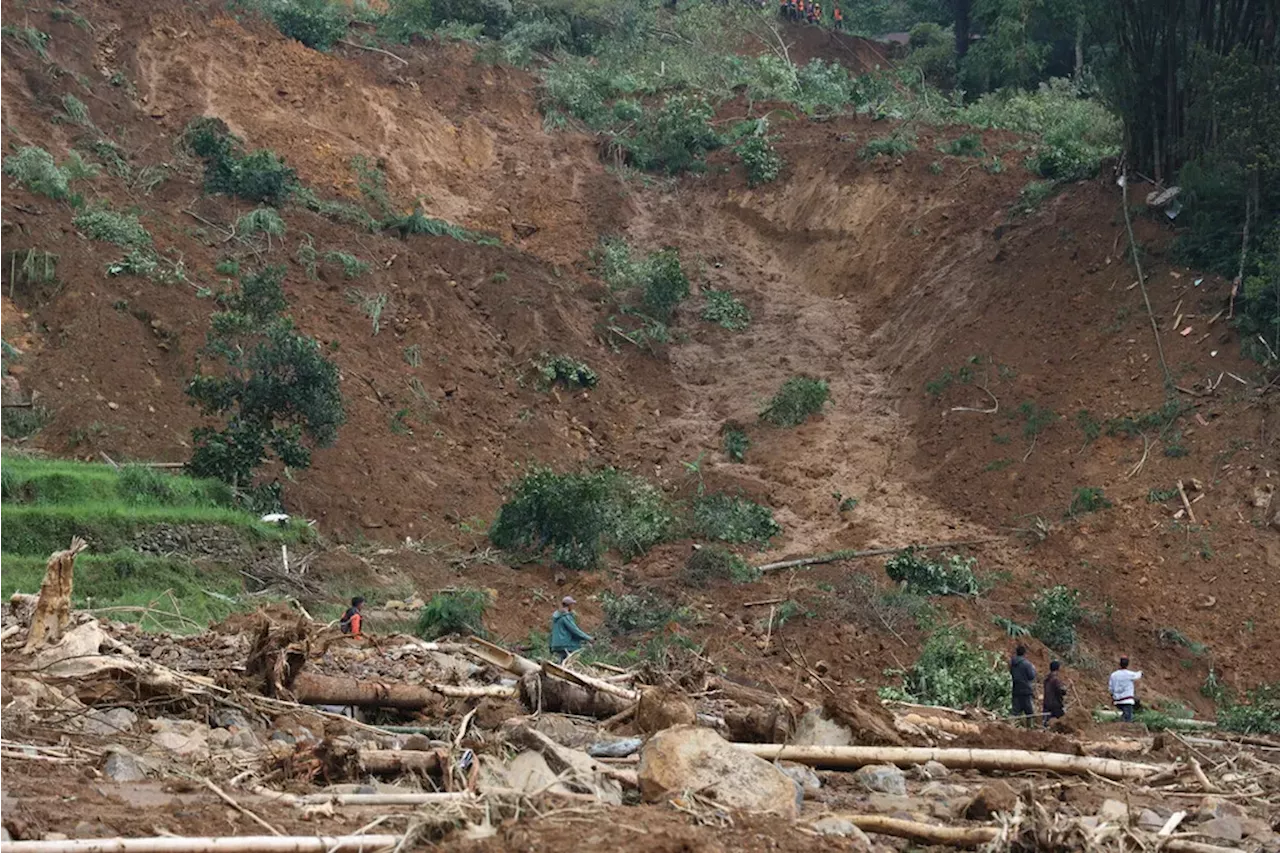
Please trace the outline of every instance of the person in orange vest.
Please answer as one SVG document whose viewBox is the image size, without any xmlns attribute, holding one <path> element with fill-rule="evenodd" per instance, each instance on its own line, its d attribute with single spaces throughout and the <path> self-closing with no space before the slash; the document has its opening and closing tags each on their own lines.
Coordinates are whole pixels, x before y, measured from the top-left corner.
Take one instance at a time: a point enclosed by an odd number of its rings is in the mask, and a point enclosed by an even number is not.
<svg viewBox="0 0 1280 853">
<path fill-rule="evenodd" d="M 362 607 L 365 602 L 365 598 L 357 596 L 352 598 L 351 605 L 342 616 L 339 623 L 342 633 L 351 635 L 354 639 L 361 637 Z"/>
<path fill-rule="evenodd" d="M 833 9 L 834 29 L 843 31 L 843 13 L 837 4 Z"/>
</svg>

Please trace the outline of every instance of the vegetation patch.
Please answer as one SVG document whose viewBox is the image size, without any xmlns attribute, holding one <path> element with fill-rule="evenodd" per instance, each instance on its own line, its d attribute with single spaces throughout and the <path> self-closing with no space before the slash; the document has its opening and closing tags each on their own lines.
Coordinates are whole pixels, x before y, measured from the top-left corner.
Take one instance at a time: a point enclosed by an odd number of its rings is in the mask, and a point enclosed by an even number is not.
<svg viewBox="0 0 1280 853">
<path fill-rule="evenodd" d="M 722 447 L 727 457 L 734 462 L 741 463 L 745 461 L 745 457 L 751 445 L 750 437 L 741 426 L 730 422 L 722 428 Z"/>
<path fill-rule="evenodd" d="M 599 380 L 598 375 L 586 363 L 564 355 L 542 353 L 534 363 L 537 371 L 541 387 L 545 390 L 558 383 L 567 388 L 580 388 L 585 389 L 594 388 Z"/>
<path fill-rule="evenodd" d="M 72 181 L 94 177 L 97 173 L 97 167 L 84 162 L 79 153 L 73 151 L 66 162 L 59 167 L 52 155 L 44 149 L 36 146 L 26 146 L 3 158 L 3 173 L 12 177 L 30 191 L 57 201 L 66 201 L 78 207 L 82 200 L 71 192 Z"/>
<path fill-rule="evenodd" d="M 1086 614 L 1080 603 L 1081 591 L 1062 585 L 1058 585 L 1041 591 L 1032 599 L 1031 606 L 1036 618 L 1031 628 L 1032 635 L 1057 651 L 1066 653 L 1074 650 L 1077 640 L 1077 626 Z"/>
<path fill-rule="evenodd" d="M 749 186 L 753 188 L 776 180 L 780 174 L 784 164 L 782 159 L 768 138 L 762 135 L 751 135 L 737 145 L 736 152 L 743 164 Z"/>
<path fill-rule="evenodd" d="M 948 595 L 975 596 L 979 594 L 980 586 L 973 569 L 977 562 L 976 558 L 949 555 L 938 561 L 929 559 L 925 551 L 915 547 L 908 547 L 888 559 L 885 564 L 885 571 L 891 579 L 917 593 L 927 595 Z"/>
<path fill-rule="evenodd" d="M 957 708 L 980 707 L 1006 715 L 1011 704 L 1011 684 L 1004 662 L 999 656 L 978 646 L 958 628 L 946 627 L 935 630 L 926 641 L 916 663 L 904 672 L 898 671 L 902 679 L 901 688 L 880 688 L 879 695 L 884 698 Z"/>
<path fill-rule="evenodd" d="M 231 133 L 224 121 L 210 117 L 201 117 L 192 121 L 184 130 L 183 139 L 188 148 L 205 162 L 205 187 L 207 191 L 237 196 L 251 202 L 278 206 L 284 202 L 298 185 L 297 173 L 285 164 L 279 156 L 270 150 L 262 149 L 247 151 L 242 141 Z"/>
<path fill-rule="evenodd" d="M 693 526 L 698 535 L 710 539 L 732 543 L 752 543 L 763 544 L 783 530 L 774 518 L 771 510 L 744 497 L 715 493 L 696 497 L 693 506 Z"/>
<path fill-rule="evenodd" d="M 693 549 L 680 575 L 681 582 L 688 586 L 699 588 L 704 588 L 716 581 L 726 581 L 737 584 L 755 582 L 761 574 L 741 557 L 721 546 L 711 545 Z"/>
<path fill-rule="evenodd" d="M 150 250 L 152 243 L 151 235 L 134 214 L 122 213 L 104 208 L 98 208 L 80 213 L 73 220 L 73 225 L 87 237 L 94 240 L 109 242 L 127 249 Z"/>
<path fill-rule="evenodd" d="M 676 520 L 661 491 L 641 478 L 610 468 L 579 473 L 558 474 L 547 468 L 535 468 L 514 484 L 511 498 L 502 506 L 487 535 L 496 546 L 538 557 L 545 553 L 568 568 L 584 569 L 595 568 L 606 550 L 618 549 L 626 560 L 643 553 L 668 536 Z"/>
<path fill-rule="evenodd" d="M 741 331 L 747 328 L 751 320 L 751 315 L 746 305 L 730 291 L 710 289 L 704 292 L 704 303 L 701 315 L 703 320 L 714 323 L 730 331 Z"/>
<path fill-rule="evenodd" d="M 1112 507 L 1112 503 L 1105 497 L 1104 490 L 1100 487 L 1094 487 L 1082 486 L 1075 489 L 1072 499 L 1067 511 L 1068 518 L 1076 518 L 1085 514 L 1096 512 Z"/>
<path fill-rule="evenodd" d="M 418 636 L 428 640 L 452 634 L 472 634 L 485 637 L 484 616 L 490 602 L 489 593 L 478 589 L 465 588 L 456 590 L 447 590 L 434 594 L 420 613 L 416 628 Z"/>
<path fill-rule="evenodd" d="M 613 637 L 645 631 L 688 620 L 689 614 L 682 608 L 651 590 L 615 595 L 607 591 L 602 592 L 599 598 L 604 614 L 604 626 Z"/>
<path fill-rule="evenodd" d="M 786 380 L 780 389 L 761 412 L 761 419 L 780 427 L 793 427 L 802 424 L 812 415 L 819 414 L 831 398 L 828 381 L 805 376 L 797 376 Z"/>
</svg>

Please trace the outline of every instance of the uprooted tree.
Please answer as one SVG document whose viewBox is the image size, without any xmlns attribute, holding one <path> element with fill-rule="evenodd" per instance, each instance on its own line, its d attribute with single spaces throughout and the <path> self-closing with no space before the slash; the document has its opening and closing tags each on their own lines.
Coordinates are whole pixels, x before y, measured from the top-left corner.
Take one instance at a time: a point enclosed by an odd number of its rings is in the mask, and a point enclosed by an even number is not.
<svg viewBox="0 0 1280 853">
<path fill-rule="evenodd" d="M 331 445 L 345 417 L 336 365 L 325 356 L 316 340 L 299 332 L 283 311 L 287 305 L 282 288 L 284 267 L 268 267 L 244 278 L 235 289 L 218 297 L 222 310 L 213 315 L 211 329 L 196 372 L 187 387 L 187 395 L 204 413 L 227 418 L 222 428 L 200 427 L 193 430 L 194 448 L 189 466 L 194 475 L 219 478 L 238 488 L 251 483 L 256 469 L 272 456 L 289 468 L 307 468 L 311 462 L 311 448 Z"/>
</svg>

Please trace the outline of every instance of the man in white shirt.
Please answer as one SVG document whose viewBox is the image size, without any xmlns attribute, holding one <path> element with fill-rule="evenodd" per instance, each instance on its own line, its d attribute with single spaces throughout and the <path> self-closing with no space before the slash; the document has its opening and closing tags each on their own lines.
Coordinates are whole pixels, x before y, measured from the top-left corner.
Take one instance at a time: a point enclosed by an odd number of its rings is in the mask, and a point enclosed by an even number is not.
<svg viewBox="0 0 1280 853">
<path fill-rule="evenodd" d="M 1142 672 L 1129 670 L 1129 658 L 1121 657 L 1119 661 L 1120 668 L 1111 674 L 1109 680 L 1109 690 L 1113 698 L 1113 702 L 1119 711 L 1124 722 L 1132 722 L 1136 700 L 1134 683 L 1142 678 Z"/>
</svg>

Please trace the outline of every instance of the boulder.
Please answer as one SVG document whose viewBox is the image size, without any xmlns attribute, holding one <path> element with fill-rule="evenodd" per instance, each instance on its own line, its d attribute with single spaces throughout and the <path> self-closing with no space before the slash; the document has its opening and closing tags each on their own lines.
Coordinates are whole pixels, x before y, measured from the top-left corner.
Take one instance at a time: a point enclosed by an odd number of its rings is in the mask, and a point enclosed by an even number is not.
<svg viewBox="0 0 1280 853">
<path fill-rule="evenodd" d="M 1244 836 L 1244 827 L 1241 819 L 1233 816 L 1225 815 L 1221 817 L 1217 817 L 1196 826 L 1194 831 L 1198 834 L 1225 841 L 1241 841 Z"/>
<path fill-rule="evenodd" d="M 858 853 L 871 853 L 874 849 L 865 833 L 847 819 L 834 815 L 829 815 L 809 823 L 810 828 L 822 835 L 843 837 L 848 840 L 849 845 L 840 849 L 854 851 Z"/>
<path fill-rule="evenodd" d="M 1113 799 L 1105 799 L 1102 803 L 1097 812 L 1098 817 L 1102 820 L 1117 823 L 1123 825 L 1127 825 L 1129 821 L 1129 808 L 1125 802 Z"/>
<path fill-rule="evenodd" d="M 1228 817 L 1243 818 L 1247 817 L 1247 813 L 1239 804 L 1213 796 L 1208 796 L 1201 800 L 1196 816 L 1197 820 L 1206 821 L 1220 817 Z"/>
<path fill-rule="evenodd" d="M 788 819 L 795 819 L 799 813 L 797 784 L 781 770 L 769 762 L 735 747 L 711 729 L 692 726 L 676 726 L 659 733 L 650 739 L 642 750 L 638 774 L 643 799 L 648 802 L 658 802 L 685 791 L 697 791 L 728 807 L 748 811 L 773 813 Z"/>
<path fill-rule="evenodd" d="M 821 789 L 822 783 L 816 772 L 810 767 L 806 765 L 788 761 L 777 761 L 774 765 L 795 782 L 805 794 L 815 793 Z"/>
<path fill-rule="evenodd" d="M 1167 819 L 1156 812 L 1148 808 L 1143 808 L 1140 813 L 1137 821 L 1140 828 L 1150 831 L 1155 831 L 1161 829 Z"/>
<path fill-rule="evenodd" d="M 849 746 L 854 745 L 852 730 L 837 722 L 827 719 L 820 710 L 815 709 L 807 712 L 799 718 L 791 742 L 798 746 Z"/>
<path fill-rule="evenodd" d="M 917 765 L 913 768 L 915 775 L 919 778 L 927 781 L 941 779 L 946 777 L 950 774 L 950 770 L 944 765 L 936 761 L 929 761 L 922 765 Z"/>
<path fill-rule="evenodd" d="M 104 774 L 113 781 L 119 783 L 133 783 L 145 781 L 147 777 L 145 763 L 141 758 L 122 748 L 115 748 L 107 757 L 103 770 Z"/>
<path fill-rule="evenodd" d="M 675 725 L 693 725 L 696 721 L 696 711 L 692 702 L 680 693 L 659 688 L 649 688 L 642 691 L 637 709 L 635 720 L 639 731 L 646 733 L 655 733 Z"/>
<path fill-rule="evenodd" d="M 860 768 L 854 773 L 854 778 L 869 791 L 901 796 L 906 794 L 906 781 L 904 772 L 895 766 L 885 764 L 883 765 L 867 765 Z"/>
<path fill-rule="evenodd" d="M 559 780 L 557 774 L 552 771 L 541 753 L 530 750 L 521 753 L 514 758 L 507 767 L 506 775 L 511 787 L 527 794 L 545 791 L 567 794 L 568 790 Z"/>
<path fill-rule="evenodd" d="M 1017 801 L 1017 794 L 1007 781 L 998 780 L 982 786 L 971 800 L 965 804 L 961 814 L 967 819 L 985 821 L 989 820 L 997 813 L 1011 814 Z"/>
<path fill-rule="evenodd" d="M 95 709 L 84 716 L 83 729 L 86 734 L 108 737 L 117 736 L 122 733 L 131 732 L 138 721 L 137 715 L 132 711 L 126 708 L 115 708 L 105 711 Z"/>
</svg>

